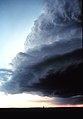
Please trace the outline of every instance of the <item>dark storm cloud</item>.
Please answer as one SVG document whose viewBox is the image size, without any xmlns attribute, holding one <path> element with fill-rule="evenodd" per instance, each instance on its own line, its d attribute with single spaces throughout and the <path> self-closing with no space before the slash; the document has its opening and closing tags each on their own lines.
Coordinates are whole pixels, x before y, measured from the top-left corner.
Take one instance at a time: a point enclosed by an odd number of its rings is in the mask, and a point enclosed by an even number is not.
<svg viewBox="0 0 83 119">
<path fill-rule="evenodd" d="M 46 0 L 45 5 L 44 11 L 40 17 L 36 20 L 32 29 L 32 31 L 27 37 L 25 44 L 25 53 L 21 52 L 17 54 L 17 56 L 13 59 L 12 64 L 13 69 L 12 69 L 14 72 L 12 77 L 11 80 L 6 81 L 2 86 L 3 91 L 10 93 L 19 93 L 33 91 L 37 92 L 41 92 L 45 95 L 52 96 L 58 96 L 63 98 L 64 99 L 66 98 L 68 101 L 71 100 L 70 102 L 76 103 L 78 99 L 77 97 L 73 98 L 71 97 L 81 95 L 80 100 L 82 100 L 83 99 L 82 94 L 83 96 L 82 79 L 82 29 L 81 24 L 82 26 L 81 15 L 81 0 Z M 68 102 L 66 101 L 66 99 L 64 103 Z M 74 102 L 74 98 L 76 101 Z"/>
<path fill-rule="evenodd" d="M 13 75 L 12 80 L 9 80 L 9 82 L 5 82 L 7 83 L 2 86 L 6 88 L 7 92 L 8 91 L 11 93 L 18 93 L 32 91 L 38 91 L 42 92 L 46 95 L 56 95 L 54 96 L 58 95 L 64 97 L 81 94 L 83 93 L 82 84 L 82 55 L 82 50 L 80 49 L 63 55 L 55 56 L 48 58 L 47 58 L 40 62 L 35 64 L 25 65 L 28 63 L 24 62 L 23 64 L 23 62 L 18 66 Z"/>
<path fill-rule="evenodd" d="M 6 76 L 9 76 L 13 74 L 13 71 L 6 69 L 0 69 L 0 80 L 5 80 Z"/>
<path fill-rule="evenodd" d="M 72 106 L 72 103 L 74 107 L 75 104 L 83 104 L 83 95 L 79 95 L 75 96 L 64 98 L 57 97 L 52 100 L 53 103 L 56 104 L 64 104 L 62 105 L 68 104 L 66 105 L 71 104 Z"/>
<path fill-rule="evenodd" d="M 8 69 L 0 69 L 0 92 L 2 90 L 1 85 L 3 88 L 3 84 L 9 80 L 12 76 L 13 75 L 13 71 Z"/>
<path fill-rule="evenodd" d="M 67 97 L 75 95 L 80 95 L 78 94 L 82 95 L 83 94 L 82 81 L 82 64 L 76 65 L 77 64 L 73 64 L 68 67 L 66 67 L 64 63 L 63 61 L 63 66 L 59 67 L 62 69 L 57 70 L 57 71 L 56 73 L 54 69 L 54 72 L 53 70 L 47 74 L 48 75 L 41 79 L 40 80 L 39 82 L 34 84 L 35 87 L 39 89 L 43 92 L 47 92 L 47 94 L 54 95 L 62 96 L 63 97 Z"/>
</svg>

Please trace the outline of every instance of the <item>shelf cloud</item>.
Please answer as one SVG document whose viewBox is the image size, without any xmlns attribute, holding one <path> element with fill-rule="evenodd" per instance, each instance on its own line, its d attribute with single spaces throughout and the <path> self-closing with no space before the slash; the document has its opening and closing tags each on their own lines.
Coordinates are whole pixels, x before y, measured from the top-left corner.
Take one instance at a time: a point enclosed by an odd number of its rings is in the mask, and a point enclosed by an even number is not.
<svg viewBox="0 0 83 119">
<path fill-rule="evenodd" d="M 30 92 L 32 91 L 37 93 L 41 93 L 46 96 L 58 97 L 62 99 L 64 99 L 64 103 L 67 103 L 71 99 L 70 103 L 83 103 L 83 97 L 82 76 L 82 23 L 81 4 L 82 0 L 45 0 L 45 4 L 43 12 L 35 22 L 31 32 L 27 37 L 24 45 L 25 51 L 23 52 L 18 53 L 16 57 L 13 59 L 12 64 L 12 76 L 10 80 L 6 80 L 1 86 L 1 90 L 8 93 L 17 93 Z"/>
</svg>

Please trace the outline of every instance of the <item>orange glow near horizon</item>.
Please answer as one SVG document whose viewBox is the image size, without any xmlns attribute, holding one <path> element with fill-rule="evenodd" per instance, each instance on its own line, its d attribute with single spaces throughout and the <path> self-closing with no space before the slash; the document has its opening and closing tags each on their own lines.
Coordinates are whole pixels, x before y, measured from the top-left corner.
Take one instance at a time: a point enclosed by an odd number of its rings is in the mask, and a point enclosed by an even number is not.
<svg viewBox="0 0 83 119">
<path fill-rule="evenodd" d="M 14 94 L 10 95 L 10 94 L 7 95 L 3 93 L 0 93 L 0 108 L 29 108 L 33 107 L 31 108 L 35 107 L 33 108 L 38 107 L 44 107 L 42 106 L 47 107 L 57 107 L 55 108 L 60 107 L 83 107 L 83 104 L 78 104 L 74 105 L 68 104 L 55 104 L 55 101 L 53 104 L 53 98 L 52 97 L 42 96 L 31 94 L 24 94 L 26 93 L 20 94 Z"/>
</svg>

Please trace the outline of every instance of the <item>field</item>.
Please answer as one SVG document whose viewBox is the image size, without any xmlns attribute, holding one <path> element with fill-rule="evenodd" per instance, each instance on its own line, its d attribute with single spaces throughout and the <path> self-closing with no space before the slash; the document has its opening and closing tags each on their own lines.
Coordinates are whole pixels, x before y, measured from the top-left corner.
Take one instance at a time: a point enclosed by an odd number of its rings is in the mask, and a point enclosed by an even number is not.
<svg viewBox="0 0 83 119">
<path fill-rule="evenodd" d="M 12 118 L 19 116 L 20 117 L 24 117 L 22 118 L 26 117 L 29 118 L 29 119 L 33 117 L 34 118 L 38 117 L 40 119 L 42 117 L 43 119 L 46 115 L 46 117 L 50 117 L 52 119 L 53 116 L 53 118 L 56 117 L 60 117 L 64 115 L 67 119 L 68 118 L 74 115 L 74 116 L 78 117 L 76 116 L 80 117 L 81 116 L 82 118 L 81 114 L 83 114 L 83 108 L 78 107 L 74 108 L 75 107 L 71 108 L 73 107 L 66 107 L 68 108 L 62 107 L 64 108 L 1 108 L 0 111 L 0 115 L 6 116 L 10 116 Z"/>
</svg>

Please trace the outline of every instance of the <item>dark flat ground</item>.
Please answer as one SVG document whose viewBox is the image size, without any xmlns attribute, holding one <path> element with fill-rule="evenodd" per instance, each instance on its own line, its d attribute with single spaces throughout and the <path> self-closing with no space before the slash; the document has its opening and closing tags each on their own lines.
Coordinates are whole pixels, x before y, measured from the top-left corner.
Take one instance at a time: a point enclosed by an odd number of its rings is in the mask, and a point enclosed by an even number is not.
<svg viewBox="0 0 83 119">
<path fill-rule="evenodd" d="M 18 115 L 20 117 L 24 117 L 22 118 L 27 117 L 34 117 L 35 119 L 35 115 L 37 117 L 42 117 L 44 119 L 45 116 L 43 115 L 46 115 L 46 117 L 50 117 L 52 119 L 52 117 L 55 118 L 53 117 L 58 117 L 58 118 L 64 115 L 66 118 L 71 117 L 74 115 L 74 118 L 76 116 L 77 118 L 77 115 L 79 119 L 80 119 L 80 115 L 82 119 L 83 117 L 83 108 L 79 107 L 74 108 L 70 107 L 64 108 L 65 107 L 61 108 L 1 108 L 0 111 L 0 115 L 7 116 L 17 117 L 15 116 Z"/>
</svg>

